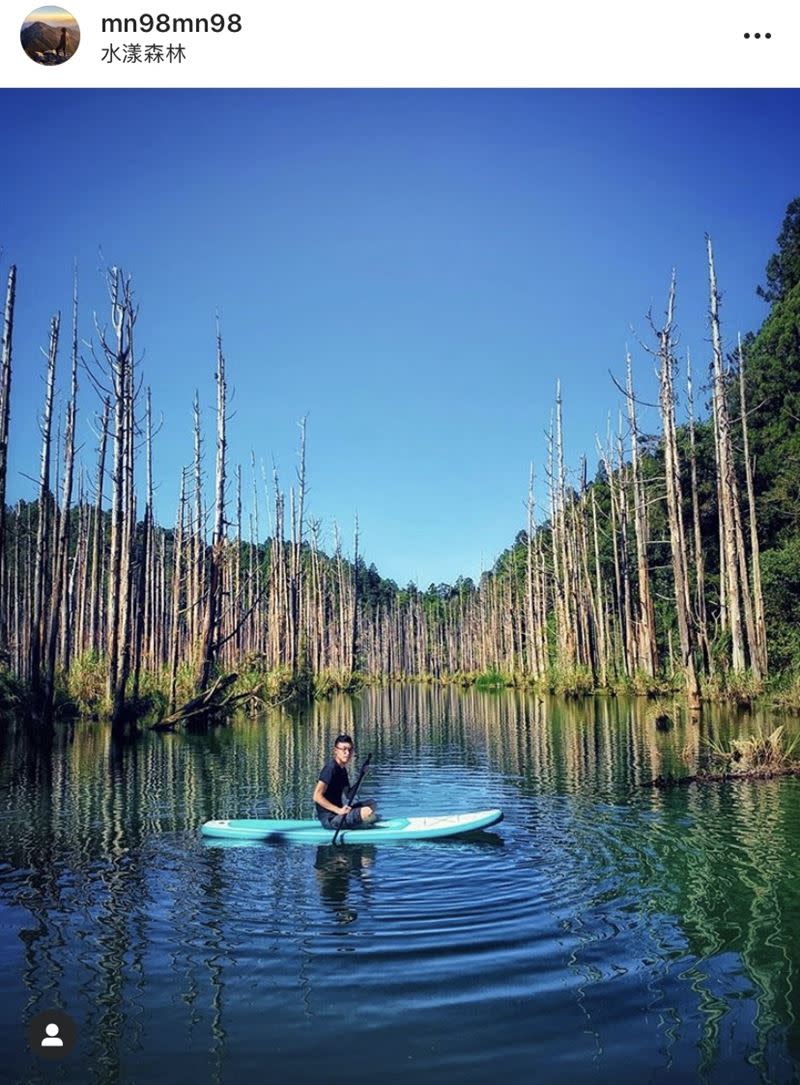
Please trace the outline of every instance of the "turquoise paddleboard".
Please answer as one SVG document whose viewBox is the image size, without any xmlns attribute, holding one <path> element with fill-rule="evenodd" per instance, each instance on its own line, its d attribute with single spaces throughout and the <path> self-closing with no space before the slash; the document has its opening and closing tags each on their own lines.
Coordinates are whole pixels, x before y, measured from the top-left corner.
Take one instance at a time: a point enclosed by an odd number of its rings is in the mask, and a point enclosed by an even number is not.
<svg viewBox="0 0 800 1085">
<path fill-rule="evenodd" d="M 400 817 L 378 820 L 370 828 L 342 830 L 337 837 L 337 844 L 363 844 L 385 841 L 435 839 L 453 836 L 489 827 L 502 820 L 504 814 L 498 808 L 478 812 L 422 817 Z M 332 843 L 335 830 L 323 828 L 318 820 L 290 820 L 227 819 L 206 821 L 201 828 L 202 834 L 209 837 L 228 839 L 275 841 L 321 844 Z"/>
</svg>

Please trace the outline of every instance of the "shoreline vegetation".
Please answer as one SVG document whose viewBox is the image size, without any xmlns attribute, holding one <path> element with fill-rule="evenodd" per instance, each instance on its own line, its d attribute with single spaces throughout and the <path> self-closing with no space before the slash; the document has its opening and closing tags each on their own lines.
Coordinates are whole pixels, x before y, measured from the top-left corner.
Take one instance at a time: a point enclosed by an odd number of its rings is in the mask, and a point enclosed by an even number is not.
<svg viewBox="0 0 800 1085">
<path fill-rule="evenodd" d="M 369 675 L 364 673 L 314 675 L 309 672 L 293 675 L 287 670 L 269 673 L 254 669 L 220 675 L 212 686 L 211 706 L 192 705 L 190 673 L 185 669 L 179 677 L 181 708 L 169 713 L 169 675 L 142 675 L 138 702 L 128 705 L 128 721 L 164 731 L 195 718 L 201 725 L 204 717 L 222 719 L 235 709 L 253 712 L 271 708 L 292 707 L 339 694 L 357 694 L 366 687 L 400 683 L 435 684 L 497 693 L 510 690 L 542 696 L 550 695 L 578 700 L 597 696 L 643 698 L 651 704 L 653 721 L 658 729 L 669 730 L 677 713 L 695 713 L 689 709 L 681 674 L 652 680 L 641 675 L 600 688 L 592 685 L 590 676 L 583 672 L 567 674 L 554 671 L 542 678 L 496 671 L 466 673 Z M 53 714 L 55 722 L 73 719 L 111 720 L 111 706 L 106 693 L 106 659 L 100 655 L 77 660 L 69 674 L 59 678 Z M 728 688 L 705 682 L 701 688 L 701 704 L 770 710 L 800 716 L 800 680 L 789 683 L 779 677 L 764 685 L 754 683 L 750 675 L 741 675 L 740 681 Z M 23 713 L 35 720 L 40 710 L 30 686 L 5 669 L 0 669 L 0 718 Z"/>
<path fill-rule="evenodd" d="M 6 506 L 8 449 L 15 427 L 31 424 L 11 412 L 17 268 L 7 274 L 0 362 L 0 710 L 24 712 L 35 728 L 77 715 L 109 719 L 118 734 L 144 726 L 204 725 L 240 708 L 292 703 L 384 681 L 433 681 L 487 689 L 516 688 L 579 697 L 596 693 L 680 699 L 693 714 L 706 702 L 768 703 L 787 712 L 800 709 L 800 220 L 800 197 L 790 204 L 760 294 L 770 308 L 761 328 L 726 345 L 712 242 L 706 237 L 710 355 L 699 369 L 706 410 L 696 409 L 691 356 L 677 355 L 677 278 L 672 274 L 661 321 L 649 314 L 650 344 L 644 348 L 657 366 L 660 432 L 643 433 L 631 354 L 625 354 L 620 416 L 597 443 L 598 467 L 590 481 L 586 455 L 573 473 L 565 463 L 560 384 L 545 441 L 543 500 L 531 467 L 526 526 L 480 580 L 402 589 L 363 560 L 356 520 L 352 558 L 346 558 L 338 527 L 331 554 L 324 552 L 322 526 L 307 510 L 306 427 L 303 419 L 294 483 L 285 491 L 252 449 L 249 466 L 229 463 L 230 407 L 222 332 L 217 325 L 214 434 L 206 433 L 196 389 L 175 518 L 170 526 L 156 523 L 153 500 L 159 433 L 134 341 L 144 341 L 131 279 L 115 266 L 107 270 L 108 323 L 82 353 L 77 274 L 68 336 L 57 312 L 50 321 L 40 425 L 42 443 L 35 497 Z M 66 336 L 69 360 L 63 417 L 57 412 L 59 361 Z M 97 434 L 96 457 L 78 460 L 80 423 Z"/>
</svg>

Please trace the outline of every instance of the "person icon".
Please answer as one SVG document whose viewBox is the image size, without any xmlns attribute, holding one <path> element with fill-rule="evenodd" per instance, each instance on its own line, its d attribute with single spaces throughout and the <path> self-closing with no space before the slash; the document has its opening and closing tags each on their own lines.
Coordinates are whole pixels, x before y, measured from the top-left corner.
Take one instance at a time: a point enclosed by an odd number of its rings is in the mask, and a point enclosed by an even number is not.
<svg viewBox="0 0 800 1085">
<path fill-rule="evenodd" d="M 76 1022 L 60 1008 L 52 1007 L 40 1011 L 29 1020 L 26 1026 L 26 1035 L 31 1051 L 43 1061 L 59 1061 L 68 1056 L 76 1043 L 77 1033 Z"/>
<path fill-rule="evenodd" d="M 51 1022 L 46 1025 L 45 1031 L 47 1035 L 41 1042 L 41 1047 L 63 1047 L 63 1040 L 58 1036 L 59 1030 L 59 1026 Z"/>
</svg>

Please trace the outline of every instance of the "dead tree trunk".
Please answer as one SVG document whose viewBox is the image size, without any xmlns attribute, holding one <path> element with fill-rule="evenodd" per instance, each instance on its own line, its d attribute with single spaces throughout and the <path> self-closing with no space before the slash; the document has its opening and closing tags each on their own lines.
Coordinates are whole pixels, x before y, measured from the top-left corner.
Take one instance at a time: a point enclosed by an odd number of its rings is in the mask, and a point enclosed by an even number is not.
<svg viewBox="0 0 800 1085">
<path fill-rule="evenodd" d="M 540 677 L 536 650 L 537 644 L 535 632 L 534 547 L 534 469 L 532 463 L 530 468 L 527 510 L 526 582 L 526 660 L 529 673 L 536 678 Z"/>
<path fill-rule="evenodd" d="M 681 660 L 685 678 L 687 697 L 690 710 L 698 710 L 700 703 L 700 693 L 695 660 L 695 633 L 692 619 L 685 537 L 682 512 L 682 496 L 675 421 L 674 376 L 675 361 L 673 356 L 672 341 L 675 295 L 675 276 L 673 272 L 664 327 L 659 333 L 659 363 L 660 399 L 663 433 L 667 504 L 676 612 L 681 650 Z"/>
<path fill-rule="evenodd" d="M 562 634 L 565 662 L 568 667 L 574 667 L 577 662 L 577 620 L 574 589 L 575 567 L 567 536 L 567 510 L 566 477 L 563 436 L 562 398 L 560 384 L 558 380 L 556 403 L 556 450 L 557 454 L 558 530 L 560 549 L 559 562 L 563 584 L 562 602 L 563 610 L 563 627 Z"/>
<path fill-rule="evenodd" d="M 760 564 L 760 553 L 753 476 L 753 464 L 750 458 L 744 376 L 744 362 L 740 335 L 738 341 L 739 378 L 740 406 L 746 483 L 747 489 L 751 551 L 753 602 L 755 629 L 755 652 L 758 658 L 759 669 L 762 675 L 767 675 L 768 663 L 765 617 Z"/>
<path fill-rule="evenodd" d="M 123 725 L 129 654 L 129 604 L 131 565 L 133 486 L 133 399 L 135 392 L 133 376 L 133 330 L 137 314 L 133 305 L 131 283 L 116 266 L 109 271 L 108 280 L 113 338 L 110 342 L 104 331 L 98 330 L 111 384 L 114 406 L 111 530 L 108 583 L 106 634 L 108 645 L 108 694 L 112 709 L 112 724 L 116 729 Z"/>
<path fill-rule="evenodd" d="M 142 540 L 138 570 L 134 627 L 132 692 L 134 702 L 138 699 L 145 633 L 152 615 L 151 586 L 153 579 L 150 569 L 152 546 L 153 526 L 152 437 L 151 392 L 149 386 L 146 393 L 146 463 L 147 467 L 146 490 L 146 502 L 142 530 Z M 132 526 L 135 532 L 135 520 Z"/>
<path fill-rule="evenodd" d="M 59 643 L 60 663 L 66 674 L 69 670 L 75 633 L 76 615 L 74 592 L 76 569 L 82 536 L 81 531 L 83 524 L 83 468 L 80 473 L 78 503 L 76 512 L 77 532 L 74 558 L 70 567 L 69 552 L 72 541 L 72 533 L 70 520 L 74 473 L 75 443 L 77 409 L 78 373 L 78 278 L 76 265 L 74 272 L 72 317 L 73 321 L 72 362 L 70 397 L 70 407 L 68 411 L 68 423 L 71 430 L 70 440 L 65 445 L 65 468 L 70 474 L 69 485 L 64 485 L 66 525 L 61 566 L 61 613 Z"/>
<path fill-rule="evenodd" d="M 603 584 L 600 561 L 597 518 L 595 487 L 591 488 L 591 496 L 594 558 L 595 568 L 595 610 L 598 622 L 598 646 L 600 661 L 600 681 L 601 687 L 606 688 L 608 684 L 608 670 L 609 666 L 607 618 Z"/>
<path fill-rule="evenodd" d="M 302 605 L 302 550 L 304 527 L 306 484 L 306 417 L 299 424 L 301 432 L 301 439 L 297 477 L 298 490 L 296 506 L 292 503 L 292 547 L 290 581 L 290 601 L 291 645 L 290 666 L 293 672 L 303 665 L 306 657 L 305 646 L 301 644 L 301 634 L 303 619 L 301 611 Z"/>
<path fill-rule="evenodd" d="M 626 360 L 627 370 L 626 394 L 631 436 L 631 460 L 634 507 L 634 520 L 637 561 L 638 591 L 639 599 L 638 642 L 639 646 L 638 657 L 639 666 L 650 678 L 656 674 L 658 664 L 655 631 L 655 617 L 651 589 L 647 546 L 649 539 L 644 483 L 641 477 L 638 444 L 639 440 L 631 368 L 631 359 L 629 353 Z"/>
<path fill-rule="evenodd" d="M 185 512 L 185 468 L 181 473 L 180 495 L 177 514 L 173 550 L 172 616 L 171 629 L 169 714 L 175 713 L 177 698 L 177 676 L 181 638 L 181 592 L 183 573 L 183 547 Z"/>
<path fill-rule="evenodd" d="M 238 667 L 240 665 L 244 632 L 242 625 L 238 619 L 238 611 L 244 606 L 241 576 L 242 542 L 242 469 L 240 463 L 236 471 L 236 545 L 234 575 L 234 593 L 233 597 L 236 603 L 237 612 L 235 616 L 235 637 L 233 645 L 233 653 Z"/>
<path fill-rule="evenodd" d="M 620 427 L 617 439 L 617 453 L 618 467 L 621 573 L 622 581 L 624 616 L 624 625 L 626 632 L 626 658 L 629 676 L 633 675 L 637 667 L 638 649 L 638 636 L 633 616 L 633 595 L 630 570 L 631 566 L 628 526 L 629 520 L 628 477 L 624 462 L 624 452 L 622 432 L 622 420 L 620 416 Z"/>
<path fill-rule="evenodd" d="M 702 541 L 699 507 L 695 426 L 691 366 L 691 360 L 687 350 L 687 400 L 690 458 L 690 471 L 694 553 L 694 562 L 696 579 L 695 608 L 699 637 L 706 673 L 712 675 L 714 663 L 709 641 L 705 584 L 705 558 Z"/>
<path fill-rule="evenodd" d="M 204 596 L 204 521 L 202 491 L 203 486 L 202 469 L 202 443 L 199 394 L 196 390 L 193 405 L 194 458 L 194 529 L 192 535 L 190 586 L 188 603 L 189 611 L 189 635 L 193 653 L 197 649 L 200 637 L 201 616 Z"/>
<path fill-rule="evenodd" d="M 47 626 L 49 591 L 49 533 L 52 499 L 50 483 L 51 433 L 54 387 L 60 325 L 60 314 L 56 314 L 51 322 L 48 356 L 45 405 L 42 427 L 42 446 L 40 468 L 36 554 L 34 572 L 34 593 L 31 638 L 30 677 L 32 689 L 38 694 L 41 688 L 41 665 L 44 652 Z"/>
<path fill-rule="evenodd" d="M 91 597 L 90 614 L 90 641 L 93 652 L 99 652 L 101 647 L 101 615 L 103 576 L 103 559 L 105 551 L 105 524 L 103 510 L 103 499 L 105 476 L 105 465 L 110 412 L 110 398 L 104 398 L 99 439 L 98 467 L 92 549 Z"/>
<path fill-rule="evenodd" d="M 354 546 L 354 556 L 352 578 L 352 595 L 350 619 L 350 663 L 349 668 L 351 675 L 357 670 L 359 649 L 358 640 L 358 605 L 359 601 L 358 580 L 359 545 L 359 533 L 358 516 L 356 516 L 355 523 Z"/>
<path fill-rule="evenodd" d="M 598 443 L 601 459 L 604 465 L 609 488 L 610 518 L 610 526 L 614 572 L 614 616 L 616 620 L 617 634 L 616 666 L 617 672 L 626 675 L 630 674 L 628 655 L 628 637 L 622 583 L 622 574 L 618 538 L 618 505 L 617 488 L 613 466 L 612 440 L 609 427 L 608 439 L 610 447 L 606 453 Z"/>
<path fill-rule="evenodd" d="M 68 554 L 70 539 L 70 513 L 72 494 L 75 448 L 75 428 L 77 409 L 78 332 L 77 327 L 77 276 L 73 296 L 73 332 L 70 400 L 67 409 L 65 434 L 64 470 L 62 505 L 56 549 L 47 650 L 47 658 L 43 694 L 44 712 L 46 717 L 51 717 L 54 705 L 56 660 L 61 614 L 61 607 L 68 567 Z"/>
<path fill-rule="evenodd" d="M 724 364 L 719 317 L 719 300 L 711 239 L 707 236 L 710 295 L 710 319 L 712 335 L 713 363 L 713 411 L 714 415 L 721 528 L 720 550 L 731 635 L 733 671 L 745 669 L 746 661 L 740 602 L 739 566 L 736 543 L 735 519 L 733 505 L 735 498 L 735 478 L 729 417 L 725 392 Z"/>
<path fill-rule="evenodd" d="M 2 346 L 0 356 L 0 585 L 4 583 L 6 564 L 6 490 L 8 441 L 9 435 L 11 380 L 12 374 L 12 347 L 16 281 L 16 267 L 12 265 L 8 276 L 3 325 Z M 0 647 L 4 647 L 7 642 L 6 613 L 4 607 L 0 620 Z"/>
<path fill-rule="evenodd" d="M 201 636 L 200 664 L 196 685 L 199 694 L 209 687 L 217 654 L 218 626 L 221 608 L 225 523 L 226 451 L 226 393 L 225 364 L 221 336 L 217 327 L 217 437 L 216 460 L 215 518 L 209 566 L 208 589 L 205 598 L 204 618 Z"/>
</svg>

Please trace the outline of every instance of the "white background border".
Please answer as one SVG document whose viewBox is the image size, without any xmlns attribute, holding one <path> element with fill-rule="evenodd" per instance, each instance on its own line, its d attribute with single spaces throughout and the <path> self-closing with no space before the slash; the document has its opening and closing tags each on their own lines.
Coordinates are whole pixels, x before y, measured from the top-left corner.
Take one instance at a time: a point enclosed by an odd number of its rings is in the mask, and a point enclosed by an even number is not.
<svg viewBox="0 0 800 1085">
<path fill-rule="evenodd" d="M 469 0 L 374 0 L 289 0 L 281 4 L 236 0 L 199 0 L 132 0 L 127 4 L 82 0 L 64 4 L 79 21 L 82 45 L 69 62 L 49 68 L 31 61 L 20 48 L 19 31 L 31 8 L 14 0 L 3 0 L 0 18 L 0 86 L 13 87 L 405 87 L 795 87 L 800 85 L 800 9 L 796 3 L 714 3 L 682 0 L 659 4 L 618 0 L 612 5 L 555 1 L 548 5 L 508 0 L 479 3 Z M 101 34 L 102 17 L 134 18 L 145 12 L 190 18 L 239 12 L 244 28 L 239 34 Z M 184 64 L 136 65 L 101 62 L 104 46 L 132 41 L 183 44 L 188 54 Z M 744 32 L 771 32 L 771 39 L 744 39 Z"/>
</svg>

